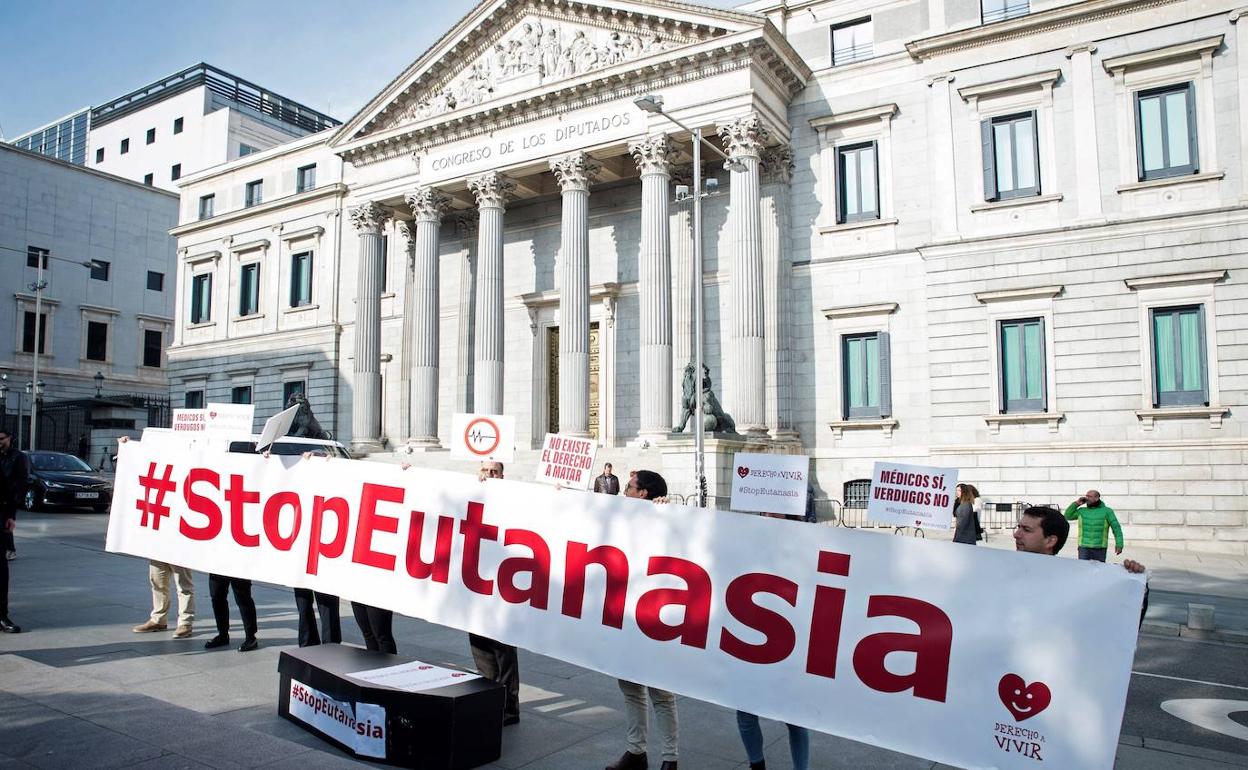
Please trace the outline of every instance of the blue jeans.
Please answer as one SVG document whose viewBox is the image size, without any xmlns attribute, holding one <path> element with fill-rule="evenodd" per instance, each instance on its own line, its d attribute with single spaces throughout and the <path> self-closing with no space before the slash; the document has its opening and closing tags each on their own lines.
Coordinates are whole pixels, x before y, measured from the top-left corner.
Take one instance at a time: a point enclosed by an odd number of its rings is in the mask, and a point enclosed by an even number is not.
<svg viewBox="0 0 1248 770">
<path fill-rule="evenodd" d="M 754 764 L 764 760 L 764 744 L 759 719 L 756 715 L 737 710 L 737 724 L 749 761 Z M 794 770 L 807 770 L 809 759 L 809 731 L 805 728 L 788 724 L 789 745 Z"/>
<path fill-rule="evenodd" d="M 1090 560 L 1106 562 L 1108 548 L 1090 548 L 1080 546 L 1078 549 L 1078 558 L 1081 560 Z"/>
</svg>

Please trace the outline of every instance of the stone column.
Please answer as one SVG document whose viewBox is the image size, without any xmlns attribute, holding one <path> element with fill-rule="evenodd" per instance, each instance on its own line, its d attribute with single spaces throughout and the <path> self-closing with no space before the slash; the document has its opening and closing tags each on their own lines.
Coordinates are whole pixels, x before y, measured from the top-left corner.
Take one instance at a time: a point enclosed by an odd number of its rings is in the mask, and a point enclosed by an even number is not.
<svg viewBox="0 0 1248 770">
<path fill-rule="evenodd" d="M 671 431 L 672 405 L 672 325 L 669 202 L 669 185 L 675 148 L 668 135 L 658 135 L 630 145 L 629 149 L 640 171 L 642 184 L 641 239 L 639 252 L 640 408 L 639 440 L 652 440 L 665 436 Z"/>
<path fill-rule="evenodd" d="M 404 197 L 414 215 L 416 228 L 412 273 L 412 282 L 410 372 L 410 420 L 409 447 L 439 448 L 437 435 L 440 333 L 439 328 L 439 256 L 441 219 L 449 199 L 435 188 L 422 187 Z"/>
<path fill-rule="evenodd" d="M 391 217 L 391 212 L 376 202 L 367 202 L 350 210 L 350 217 L 359 235 L 358 260 L 358 277 L 356 293 L 354 376 L 352 401 L 353 405 L 352 445 L 355 450 L 366 453 L 381 450 L 381 408 L 382 404 L 380 299 L 384 259 L 382 230 Z"/>
<path fill-rule="evenodd" d="M 719 133 L 729 158 L 736 162 L 730 170 L 731 271 L 730 278 L 730 293 L 732 308 L 732 347 L 735 353 L 731 369 L 737 384 L 729 391 L 734 399 L 728 409 L 741 433 L 760 435 L 766 432 L 765 409 L 765 326 L 763 292 L 764 277 L 762 253 L 759 172 L 760 154 L 769 134 L 755 113 L 720 127 Z"/>
<path fill-rule="evenodd" d="M 412 406 L 410 397 L 412 365 L 413 310 L 414 252 L 417 230 L 416 221 L 402 221 L 397 223 L 399 232 L 404 239 L 403 282 L 402 336 L 399 357 L 400 386 L 399 423 L 403 427 L 405 440 L 410 440 L 411 432 L 411 412 Z"/>
<path fill-rule="evenodd" d="M 578 152 L 550 160 L 550 167 L 562 190 L 562 210 L 560 255 L 559 344 L 559 433 L 578 436 L 589 436 L 589 270 L 588 213 L 589 179 L 601 166 L 586 154 Z"/>
<path fill-rule="evenodd" d="M 772 438 L 794 441 L 797 437 L 792 421 L 790 330 L 792 326 L 790 315 L 791 301 L 790 294 L 791 272 L 789 193 L 794 166 L 792 149 L 786 145 L 763 150 L 761 165 L 762 184 L 761 197 L 762 248 L 764 268 L 764 299 L 766 342 L 766 422 Z"/>
<path fill-rule="evenodd" d="M 457 347 L 455 412 L 468 413 L 473 411 L 473 383 L 472 368 L 474 357 L 474 331 L 476 262 L 475 255 L 477 232 L 477 222 L 474 212 L 466 212 L 455 219 L 455 231 L 461 242 L 459 259 L 460 281 L 457 320 Z"/>
<path fill-rule="evenodd" d="M 673 342 L 672 349 L 673 372 L 671 401 L 673 425 L 678 424 L 684 415 L 677 413 L 681 410 L 682 384 L 680 374 L 686 364 L 693 360 L 694 312 L 694 258 L 692 218 L 692 200 L 687 200 L 673 205 L 670 217 L 670 248 L 672 271 Z M 676 171 L 671 178 L 672 185 L 692 185 L 692 167 L 688 166 Z"/>
<path fill-rule="evenodd" d="M 479 222 L 475 322 L 474 412 L 499 415 L 503 409 L 504 326 L 503 319 L 503 224 L 506 198 L 516 185 L 498 172 L 488 172 L 469 180 L 468 186 L 478 202 Z"/>
</svg>

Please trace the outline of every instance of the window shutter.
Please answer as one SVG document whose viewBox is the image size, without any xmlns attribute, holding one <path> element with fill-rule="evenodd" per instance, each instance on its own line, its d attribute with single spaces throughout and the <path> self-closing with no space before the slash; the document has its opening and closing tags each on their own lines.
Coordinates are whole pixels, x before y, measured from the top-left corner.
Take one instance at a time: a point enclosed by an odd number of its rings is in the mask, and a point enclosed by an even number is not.
<svg viewBox="0 0 1248 770">
<path fill-rule="evenodd" d="M 888 332 L 879 332 L 877 338 L 879 361 L 879 402 L 881 418 L 891 417 L 892 410 L 891 391 L 891 360 L 889 336 Z"/>
<path fill-rule="evenodd" d="M 1040 154 L 1041 150 L 1038 129 L 1038 112 L 1034 110 L 1030 112 L 1033 137 L 1033 152 L 1034 174 L 1036 195 L 1043 194 L 1045 180 L 1041 178 Z M 1043 347 L 1043 322 L 1041 328 L 1041 342 Z"/>
<path fill-rule="evenodd" d="M 1134 99 L 1134 115 L 1136 140 L 1137 172 L 1137 181 L 1145 181 L 1144 150 L 1144 128 L 1142 120 L 1141 97 L 1138 92 Z M 1154 400 L 1156 403 L 1156 395 L 1154 395 Z"/>
<path fill-rule="evenodd" d="M 1202 401 L 1205 406 L 1210 406 L 1210 391 L 1209 372 L 1207 358 L 1207 348 L 1205 314 L 1205 305 L 1200 305 L 1197 309 L 1199 344 L 1202 386 Z"/>
<path fill-rule="evenodd" d="M 989 201 L 997 201 L 998 194 L 996 180 L 995 155 L 993 137 L 993 128 L 991 120 L 983 120 L 981 124 L 981 139 L 983 162 L 984 200 Z"/>
<path fill-rule="evenodd" d="M 1047 377 L 1047 357 L 1045 327 L 1045 322 L 1043 318 L 1038 320 L 1039 336 L 1040 359 L 1037 363 L 1040 368 L 1040 389 L 1041 411 L 1048 412 L 1048 403 L 1047 392 L 1048 388 Z"/>
<path fill-rule="evenodd" d="M 1193 83 L 1188 83 L 1186 98 L 1186 117 L 1188 126 L 1189 148 L 1189 158 L 1192 165 L 1192 173 L 1200 173 L 1200 161 L 1198 151 L 1197 125 L 1195 111 L 1195 96 Z M 1201 308 L 1201 318 L 1203 323 L 1203 307 Z"/>
<path fill-rule="evenodd" d="M 1160 384 L 1157 353 L 1158 347 L 1158 342 L 1156 338 L 1156 329 L 1155 310 L 1150 310 L 1148 316 L 1149 327 L 1147 332 L 1150 343 L 1151 373 L 1150 381 L 1152 390 L 1152 406 L 1157 409 L 1160 405 Z"/>
<path fill-rule="evenodd" d="M 845 176 L 846 172 L 845 154 L 840 148 L 835 149 L 834 180 L 836 207 L 836 223 L 841 224 L 846 223 L 846 210 L 845 199 L 847 188 Z"/>
<path fill-rule="evenodd" d="M 875 183 L 874 187 L 875 193 L 874 212 L 877 219 L 882 218 L 883 215 L 881 211 L 880 202 L 881 194 L 880 189 L 881 181 L 879 175 L 879 149 L 878 142 L 874 141 L 871 143 L 874 166 L 873 172 L 875 177 Z"/>
</svg>

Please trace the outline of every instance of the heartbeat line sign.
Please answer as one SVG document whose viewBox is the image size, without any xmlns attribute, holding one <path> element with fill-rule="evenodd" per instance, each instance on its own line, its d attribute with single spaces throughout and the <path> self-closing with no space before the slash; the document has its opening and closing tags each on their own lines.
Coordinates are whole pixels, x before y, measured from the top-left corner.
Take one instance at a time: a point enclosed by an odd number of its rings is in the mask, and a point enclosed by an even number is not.
<svg viewBox="0 0 1248 770">
<path fill-rule="evenodd" d="M 468 460 L 509 462 L 514 458 L 515 436 L 515 417 L 504 415 L 474 414 L 453 414 L 451 456 Z"/>
</svg>

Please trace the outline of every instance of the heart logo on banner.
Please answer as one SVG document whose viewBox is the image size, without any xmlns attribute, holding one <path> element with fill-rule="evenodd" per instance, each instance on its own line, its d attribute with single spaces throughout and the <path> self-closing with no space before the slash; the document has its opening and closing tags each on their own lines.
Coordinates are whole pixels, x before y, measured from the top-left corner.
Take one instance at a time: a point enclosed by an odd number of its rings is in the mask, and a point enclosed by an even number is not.
<svg viewBox="0 0 1248 770">
<path fill-rule="evenodd" d="M 737 473 L 739 477 L 744 478 L 749 475 L 749 468 L 744 466 L 738 466 Z"/>
<path fill-rule="evenodd" d="M 214 411 L 213 411 L 209 413 L 210 420 L 211 419 L 215 419 L 217 415 L 218 414 Z"/>
<path fill-rule="evenodd" d="M 1002 702 L 1017 720 L 1021 722 L 1044 711 L 1051 702 L 1051 692 L 1047 685 L 1038 681 L 1028 685 L 1019 675 L 1010 673 L 1003 676 L 999 682 L 998 693 Z"/>
</svg>

